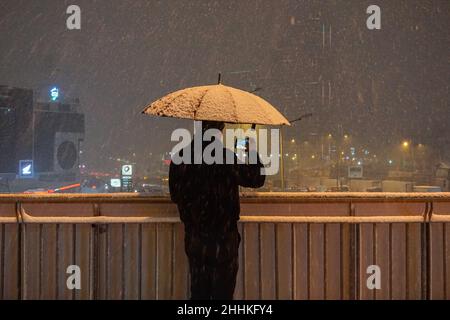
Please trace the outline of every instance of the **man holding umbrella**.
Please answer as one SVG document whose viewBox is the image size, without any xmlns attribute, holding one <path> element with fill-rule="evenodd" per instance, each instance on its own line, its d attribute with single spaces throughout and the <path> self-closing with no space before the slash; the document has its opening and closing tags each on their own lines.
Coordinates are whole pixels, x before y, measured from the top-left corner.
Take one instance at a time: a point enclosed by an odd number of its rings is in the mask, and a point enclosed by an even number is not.
<svg viewBox="0 0 450 320">
<path fill-rule="evenodd" d="M 189 261 L 191 280 L 191 299 L 233 299 L 238 267 L 238 249 L 241 241 L 237 226 L 240 212 L 239 197 L 239 186 L 255 188 L 263 186 L 266 177 L 261 173 L 262 165 L 258 156 L 249 154 L 250 159 L 257 159 L 256 164 L 239 163 L 234 152 L 222 146 L 224 161 L 220 163 L 207 164 L 203 161 L 199 164 L 171 163 L 169 175 L 169 183 L 171 198 L 178 206 L 180 217 L 185 226 L 185 248 Z M 209 129 L 224 130 L 224 122 L 246 124 L 289 125 L 288 121 L 271 105 L 259 97 L 244 91 L 219 84 L 218 85 L 190 88 L 172 93 L 158 100 L 145 109 L 142 113 L 154 115 L 189 119 L 203 121 L 202 132 L 196 134 L 202 134 Z M 183 159 L 183 152 L 191 152 L 191 160 L 193 157 L 195 136 L 190 146 L 179 151 L 178 157 Z M 233 164 L 227 163 L 226 159 L 235 159 Z M 248 150 L 247 140 L 247 152 L 258 152 L 255 150 Z M 202 152 L 207 145 L 203 142 Z"/>
<path fill-rule="evenodd" d="M 235 287 L 238 264 L 238 250 L 240 242 L 240 237 L 237 226 L 240 211 L 239 198 L 239 186 L 257 188 L 263 186 L 265 178 L 261 173 L 262 164 L 258 158 L 257 164 L 239 164 L 234 154 L 235 164 L 218 163 L 208 164 L 181 164 L 177 165 L 172 162 L 170 167 L 169 182 L 171 198 L 178 206 L 181 219 L 185 226 L 185 249 L 189 260 L 191 279 L 191 299 L 232 299 Z M 203 132 L 212 129 L 224 130 L 224 122 L 203 122 Z M 225 159 L 230 150 L 224 148 L 223 153 Z M 192 146 L 181 151 L 193 150 Z"/>
</svg>

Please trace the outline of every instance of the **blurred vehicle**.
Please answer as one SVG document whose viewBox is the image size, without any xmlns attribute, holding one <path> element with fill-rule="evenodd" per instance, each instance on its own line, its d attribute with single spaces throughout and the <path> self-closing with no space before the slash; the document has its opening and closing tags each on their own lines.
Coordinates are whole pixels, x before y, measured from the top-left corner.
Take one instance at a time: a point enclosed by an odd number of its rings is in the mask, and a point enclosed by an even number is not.
<svg viewBox="0 0 450 320">
<path fill-rule="evenodd" d="M 294 187 L 290 187 L 286 188 L 286 191 L 297 192 L 310 192 L 310 188 L 305 186 L 292 186 Z"/>
<path fill-rule="evenodd" d="M 349 192 L 350 190 L 349 186 L 345 185 L 343 185 L 339 187 L 331 187 L 326 191 L 331 192 Z"/>
<path fill-rule="evenodd" d="M 108 184 L 103 180 L 98 178 L 89 178 L 85 180 L 84 180 L 81 185 L 81 193 L 108 193 L 110 188 Z"/>
<path fill-rule="evenodd" d="M 140 193 L 151 196 L 163 196 L 164 194 L 164 190 L 162 186 L 161 185 L 149 184 L 143 184 L 139 186 L 136 186 L 135 191 L 135 193 Z"/>
<path fill-rule="evenodd" d="M 35 189 L 30 189 L 23 192 L 25 194 L 48 194 L 49 192 L 49 190 L 44 188 L 39 188 Z"/>
<path fill-rule="evenodd" d="M 439 186 L 414 186 L 413 188 L 413 192 L 442 192 L 442 188 Z"/>
<path fill-rule="evenodd" d="M 327 191 L 327 187 L 324 185 L 318 185 L 317 187 L 316 185 L 316 190 L 314 191 L 319 192 L 325 192 Z"/>
<path fill-rule="evenodd" d="M 299 187 L 294 185 L 288 185 L 290 186 L 286 186 L 284 190 L 286 192 L 297 192 L 299 189 Z"/>
</svg>

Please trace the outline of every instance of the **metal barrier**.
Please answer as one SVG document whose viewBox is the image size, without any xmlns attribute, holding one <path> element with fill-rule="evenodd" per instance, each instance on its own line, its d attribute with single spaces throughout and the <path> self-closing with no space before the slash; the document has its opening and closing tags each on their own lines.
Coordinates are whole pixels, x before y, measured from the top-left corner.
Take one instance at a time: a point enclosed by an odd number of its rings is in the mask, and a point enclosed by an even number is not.
<svg viewBox="0 0 450 320">
<path fill-rule="evenodd" d="M 241 200 L 241 222 L 239 226 L 242 237 L 240 249 L 240 265 L 235 296 L 239 299 L 450 299 L 450 267 L 448 251 L 450 240 L 447 230 L 450 219 L 450 194 L 391 194 L 339 193 L 305 194 L 285 193 L 275 194 L 253 193 L 244 195 Z M 166 198 L 151 198 L 128 194 L 112 195 L 0 195 L 0 299 L 180 299 L 188 297 L 189 280 L 187 260 L 184 253 L 183 227 L 179 220 L 176 207 Z M 381 272 L 381 290 L 371 290 L 366 286 L 367 268 L 372 265 L 379 265 Z M 66 285 L 68 275 L 65 270 L 71 265 L 78 265 L 81 270 L 81 290 L 69 290 Z"/>
</svg>

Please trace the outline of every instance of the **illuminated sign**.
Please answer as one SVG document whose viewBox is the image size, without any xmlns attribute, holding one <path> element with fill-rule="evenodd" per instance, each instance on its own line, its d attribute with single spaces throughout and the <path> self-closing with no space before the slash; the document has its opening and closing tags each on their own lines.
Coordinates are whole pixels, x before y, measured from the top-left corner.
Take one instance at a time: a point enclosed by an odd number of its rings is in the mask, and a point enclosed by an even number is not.
<svg viewBox="0 0 450 320">
<path fill-rule="evenodd" d="M 52 101 L 57 101 L 57 98 L 58 100 L 60 94 L 59 93 L 59 89 L 56 87 L 55 87 L 50 90 L 50 97 Z"/>
<path fill-rule="evenodd" d="M 122 176 L 121 181 L 121 191 L 124 192 L 133 192 L 133 180 L 132 176 Z"/>
<path fill-rule="evenodd" d="M 20 160 L 19 163 L 19 177 L 22 178 L 33 178 L 34 176 L 34 169 L 33 160 Z"/>
<path fill-rule="evenodd" d="M 111 187 L 118 188 L 122 187 L 121 186 L 121 179 L 111 179 L 110 182 Z"/>
<path fill-rule="evenodd" d="M 131 165 L 123 165 L 122 168 L 122 175 L 125 176 L 132 176 L 133 174 L 133 166 Z"/>
</svg>

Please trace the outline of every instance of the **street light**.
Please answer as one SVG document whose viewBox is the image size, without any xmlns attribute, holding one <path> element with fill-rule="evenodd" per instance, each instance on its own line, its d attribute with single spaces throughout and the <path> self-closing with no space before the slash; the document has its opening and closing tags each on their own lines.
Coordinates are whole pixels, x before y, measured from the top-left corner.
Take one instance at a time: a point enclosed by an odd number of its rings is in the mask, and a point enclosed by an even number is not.
<svg viewBox="0 0 450 320">
<path fill-rule="evenodd" d="M 409 151 L 410 153 L 412 167 L 412 171 L 415 172 L 415 160 L 414 151 L 414 147 L 413 147 L 411 142 L 407 140 L 404 140 L 402 144 L 402 146 L 405 151 Z M 405 166 L 406 159 L 403 160 Z M 411 148 L 409 147 L 412 146 Z"/>
</svg>

